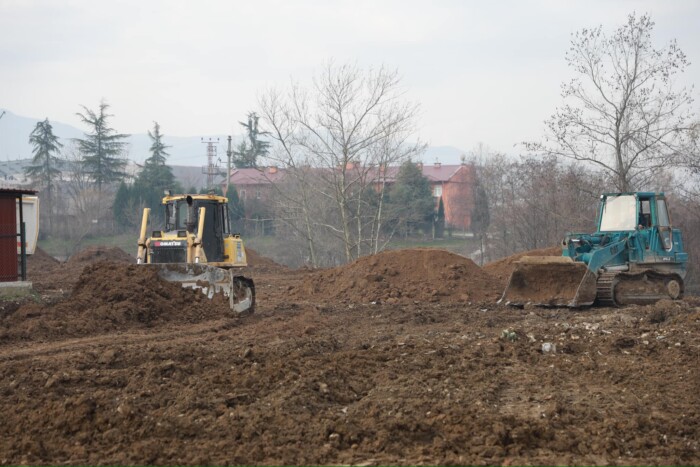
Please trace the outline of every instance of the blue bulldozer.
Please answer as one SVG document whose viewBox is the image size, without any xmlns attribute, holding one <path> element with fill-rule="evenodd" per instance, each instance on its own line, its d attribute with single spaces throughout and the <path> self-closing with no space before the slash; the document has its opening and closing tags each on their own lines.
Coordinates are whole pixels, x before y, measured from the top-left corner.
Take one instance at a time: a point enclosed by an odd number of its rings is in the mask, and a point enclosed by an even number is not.
<svg viewBox="0 0 700 467">
<path fill-rule="evenodd" d="M 568 233 L 564 239 L 562 256 L 555 257 L 539 256 L 525 256 L 518 262 L 500 302 L 521 306 L 529 303 L 534 305 L 579 307 L 592 305 L 613 306 L 653 303 L 662 299 L 679 299 L 683 296 L 688 257 L 684 249 L 680 230 L 672 228 L 664 193 L 644 192 L 628 193 L 606 193 L 601 196 L 596 233 Z"/>
</svg>

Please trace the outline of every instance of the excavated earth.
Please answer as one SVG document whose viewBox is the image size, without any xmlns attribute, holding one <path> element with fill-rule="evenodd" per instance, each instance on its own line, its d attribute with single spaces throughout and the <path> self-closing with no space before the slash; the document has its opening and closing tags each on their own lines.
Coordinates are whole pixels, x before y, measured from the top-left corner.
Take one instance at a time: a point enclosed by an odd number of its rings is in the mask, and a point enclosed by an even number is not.
<svg viewBox="0 0 700 467">
<path fill-rule="evenodd" d="M 245 273 L 255 278 L 259 305 L 252 316 L 232 316 L 223 300 L 208 301 L 197 292 L 166 283 L 127 256 L 103 258 L 105 249 L 62 264 L 38 255 L 30 259 L 30 278 L 38 284 L 35 298 L 21 302 L 0 302 L 0 464 L 142 465 L 147 464 L 357 464 L 485 464 L 700 465 L 700 299 L 614 309 L 515 309 L 495 305 L 499 278 L 462 257 L 436 250 L 406 250 L 385 253 L 328 271 L 289 270 L 261 256 L 249 254 L 250 266 Z"/>
</svg>

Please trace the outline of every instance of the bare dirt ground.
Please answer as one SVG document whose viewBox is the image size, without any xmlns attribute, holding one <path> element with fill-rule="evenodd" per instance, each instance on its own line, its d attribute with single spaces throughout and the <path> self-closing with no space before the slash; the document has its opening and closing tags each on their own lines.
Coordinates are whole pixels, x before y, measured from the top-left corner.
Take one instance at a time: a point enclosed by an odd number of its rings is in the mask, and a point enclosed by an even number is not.
<svg viewBox="0 0 700 467">
<path fill-rule="evenodd" d="M 499 464 L 700 465 L 700 301 L 695 298 L 620 309 L 511 309 L 494 304 L 500 286 L 489 283 L 486 270 L 450 253 L 406 249 L 326 271 L 288 270 L 258 255 L 249 255 L 258 295 L 257 313 L 244 317 L 232 316 L 222 300 L 207 301 L 200 294 L 163 282 L 144 268 L 130 264 L 128 255 L 100 261 L 107 254 L 85 253 L 81 261 L 54 262 L 49 258 L 31 258 L 40 301 L 0 302 L 0 464 Z"/>
</svg>

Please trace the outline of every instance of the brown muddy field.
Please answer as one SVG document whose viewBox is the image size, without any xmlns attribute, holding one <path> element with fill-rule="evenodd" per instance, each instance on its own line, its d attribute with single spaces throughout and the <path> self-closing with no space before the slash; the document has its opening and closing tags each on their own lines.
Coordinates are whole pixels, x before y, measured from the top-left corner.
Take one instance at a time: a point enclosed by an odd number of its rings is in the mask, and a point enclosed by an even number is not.
<svg viewBox="0 0 700 467">
<path fill-rule="evenodd" d="M 0 464 L 356 464 L 485 464 L 700 465 L 700 299 L 618 309 L 511 309 L 494 304 L 509 262 L 481 269 L 466 258 L 435 250 L 405 250 L 362 259 L 343 268 L 322 271 L 288 270 L 254 253 L 247 273 L 255 278 L 259 305 L 253 316 L 232 317 L 223 300 L 208 301 L 199 294 L 159 280 L 150 270 L 133 265 L 128 254 L 110 249 L 92 249 L 61 264 L 41 254 L 30 259 L 29 272 L 39 294 L 33 301 L 0 303 Z"/>
</svg>

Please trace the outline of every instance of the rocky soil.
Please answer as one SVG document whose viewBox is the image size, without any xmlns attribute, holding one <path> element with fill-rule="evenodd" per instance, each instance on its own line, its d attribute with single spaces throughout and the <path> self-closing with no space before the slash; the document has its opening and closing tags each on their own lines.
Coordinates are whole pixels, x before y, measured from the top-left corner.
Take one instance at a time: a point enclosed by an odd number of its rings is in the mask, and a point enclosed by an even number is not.
<svg viewBox="0 0 700 467">
<path fill-rule="evenodd" d="M 516 309 L 496 305 L 508 262 L 480 268 L 469 260 L 440 250 L 396 250 L 327 271 L 289 270 L 252 251 L 246 273 L 255 279 L 258 298 L 257 312 L 249 316 L 233 316 L 222 299 L 206 300 L 202 294 L 162 281 L 148 269 L 134 265 L 129 255 L 95 249 L 61 263 L 39 253 L 30 259 L 29 274 L 39 294 L 31 300 L 0 303 L 0 464 L 258 464 L 402 464 L 484 464 L 699 465 L 700 299 L 615 309 Z"/>
</svg>

